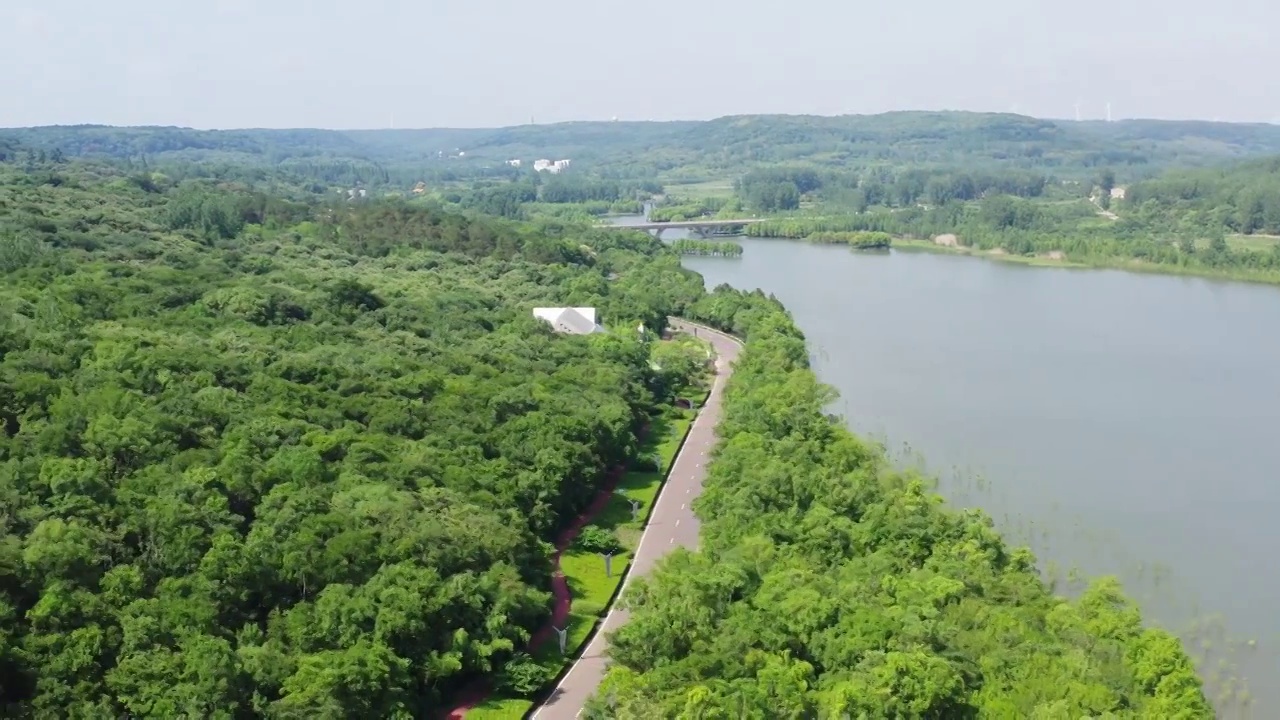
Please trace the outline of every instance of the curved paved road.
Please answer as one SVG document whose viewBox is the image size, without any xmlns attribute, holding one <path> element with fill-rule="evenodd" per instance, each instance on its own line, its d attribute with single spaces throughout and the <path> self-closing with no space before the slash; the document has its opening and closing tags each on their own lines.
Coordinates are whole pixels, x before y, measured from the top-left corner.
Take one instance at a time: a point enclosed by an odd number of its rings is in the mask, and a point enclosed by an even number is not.
<svg viewBox="0 0 1280 720">
<path fill-rule="evenodd" d="M 647 574 L 661 557 L 677 546 L 696 550 L 699 534 L 699 523 L 691 508 L 692 500 L 701 493 L 709 453 L 716 441 L 715 430 L 721 415 L 722 392 L 741 347 L 736 338 L 671 317 L 668 326 L 677 331 L 694 332 L 711 342 L 717 354 L 716 373 L 708 399 L 694 421 L 684 444 L 677 456 L 646 527 L 623 587 L 623 592 L 633 576 Z M 605 675 L 607 643 L 606 634 L 625 624 L 630 613 L 615 608 L 610 610 L 584 652 L 561 681 L 546 702 L 533 713 L 532 720 L 574 720 Z"/>
</svg>

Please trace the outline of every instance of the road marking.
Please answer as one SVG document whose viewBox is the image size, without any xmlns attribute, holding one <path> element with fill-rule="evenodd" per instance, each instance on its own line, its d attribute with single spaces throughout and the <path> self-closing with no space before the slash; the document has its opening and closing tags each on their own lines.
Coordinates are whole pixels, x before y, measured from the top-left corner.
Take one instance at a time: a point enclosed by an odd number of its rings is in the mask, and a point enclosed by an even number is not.
<svg viewBox="0 0 1280 720">
<path fill-rule="evenodd" d="M 678 518 L 675 523 L 675 526 L 678 527 L 680 523 L 680 521 Z"/>
<path fill-rule="evenodd" d="M 669 544 L 674 543 L 674 537 L 673 537 L 669 539 Z"/>
<path fill-rule="evenodd" d="M 686 507 L 686 505 L 684 504 L 681 505 L 681 510 L 684 510 Z"/>
</svg>

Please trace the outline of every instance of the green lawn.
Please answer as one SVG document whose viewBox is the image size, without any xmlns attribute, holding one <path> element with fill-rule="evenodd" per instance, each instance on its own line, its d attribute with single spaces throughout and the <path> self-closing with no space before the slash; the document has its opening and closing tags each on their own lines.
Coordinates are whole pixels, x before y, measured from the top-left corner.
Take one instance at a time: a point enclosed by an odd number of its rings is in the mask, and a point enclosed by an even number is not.
<svg viewBox="0 0 1280 720">
<path fill-rule="evenodd" d="M 571 548 L 561 555 L 560 565 L 569 585 L 572 598 L 565 656 L 561 656 L 554 636 L 542 645 L 535 657 L 552 674 L 559 675 L 581 651 L 589 639 L 597 622 L 601 620 L 629 565 L 664 479 L 696 414 L 691 410 L 672 410 L 652 420 L 642 449 L 644 455 L 659 454 L 662 464 L 661 472 L 627 471 L 619 481 L 617 492 L 606 507 L 592 523 L 615 531 L 626 550 L 612 559 L 612 577 L 606 577 L 604 561 L 600 555 Z M 467 713 L 468 720 L 520 720 L 533 708 L 533 701 L 525 698 L 505 697 L 495 694 Z M 630 498 L 641 502 L 637 518 L 633 521 Z"/>
<path fill-rule="evenodd" d="M 468 720 L 521 720 L 529 711 L 532 707 L 532 701 L 520 698 L 504 698 L 490 697 L 486 701 L 465 713 Z"/>
</svg>

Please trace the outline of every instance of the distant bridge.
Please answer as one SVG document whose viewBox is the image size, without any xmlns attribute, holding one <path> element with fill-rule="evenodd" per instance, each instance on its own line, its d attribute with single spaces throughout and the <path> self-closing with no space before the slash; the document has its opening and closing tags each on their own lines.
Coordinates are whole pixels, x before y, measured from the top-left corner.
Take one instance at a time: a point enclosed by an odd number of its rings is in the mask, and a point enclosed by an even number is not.
<svg viewBox="0 0 1280 720">
<path fill-rule="evenodd" d="M 663 231 L 669 229 L 688 229 L 696 236 L 707 237 L 719 234 L 739 234 L 746 225 L 763 222 L 764 218 L 750 218 L 752 219 L 698 220 L 663 222 L 650 222 L 622 225 L 611 224 L 597 226 L 603 228 L 621 230 L 643 230 L 651 233 L 660 238 Z"/>
</svg>

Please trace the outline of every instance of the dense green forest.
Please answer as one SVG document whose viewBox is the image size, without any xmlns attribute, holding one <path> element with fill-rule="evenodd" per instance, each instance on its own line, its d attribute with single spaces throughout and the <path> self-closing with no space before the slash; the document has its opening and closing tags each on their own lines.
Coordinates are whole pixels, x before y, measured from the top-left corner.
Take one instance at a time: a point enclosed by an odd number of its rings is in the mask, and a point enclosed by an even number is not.
<svg viewBox="0 0 1280 720">
<path fill-rule="evenodd" d="M 1014 193 L 1009 186 L 1017 176 L 1005 176 L 1006 184 L 978 192 L 957 192 L 957 187 L 974 188 L 972 175 L 951 173 L 928 176 L 910 168 L 899 172 L 891 184 L 865 177 L 855 180 L 853 192 L 829 195 L 820 175 L 807 189 L 813 205 L 793 212 L 773 212 L 770 221 L 746 226 L 747 235 L 798 239 L 830 237 L 832 233 L 873 232 L 930 243 L 939 236 L 954 236 L 958 249 L 1090 265 L 1136 267 L 1280 282 L 1280 244 L 1265 235 L 1280 233 L 1280 160 L 1272 158 L 1215 168 L 1170 171 L 1125 188 L 1125 197 L 1108 202 L 1115 175 L 1104 168 L 1095 181 L 1038 189 L 1031 183 Z M 749 200 L 757 186 L 744 182 L 737 187 L 741 200 Z M 780 168 L 774 178 L 798 172 Z"/>
<path fill-rule="evenodd" d="M 1128 187 L 1123 202 L 1113 208 L 1127 216 L 1134 215 L 1162 231 L 1211 236 L 1218 233 L 1263 234 L 1280 235 L 1280 156 L 1220 168 L 1172 171 Z"/>
<path fill-rule="evenodd" d="M 547 216 L 569 219 L 589 220 L 594 216 L 609 214 L 637 214 L 643 212 L 643 200 L 662 192 L 662 186 L 651 180 L 626 182 L 575 175 L 554 175 L 544 178 L 534 171 L 525 175 L 502 181 L 477 180 L 441 194 L 441 199 L 480 213 L 515 219 L 527 219 L 533 216 Z"/>
<path fill-rule="evenodd" d="M 0 715 L 43 717 L 422 717 L 470 677 L 497 669 L 549 614 L 549 537 L 592 496 L 603 470 L 628 460 L 656 399 L 648 352 L 633 331 L 596 337 L 560 337 L 530 315 L 531 306 L 562 303 L 596 306 L 611 325 L 662 327 L 666 314 L 701 294 L 700 280 L 679 268 L 678 257 L 647 236 L 528 226 L 453 214 L 428 204 L 299 202 L 240 186 L 118 174 L 110 168 L 65 164 L 35 169 L 0 164 L 0 631 Z"/>
<path fill-rule="evenodd" d="M 629 329 L 681 313 L 745 335 L 749 345 L 728 393 L 722 445 L 701 508 L 706 554 L 678 556 L 636 595 L 635 620 L 617 637 L 617 668 L 602 699 L 621 717 L 781 715 L 845 711 L 872 717 L 1116 713 L 1160 717 L 1208 717 L 1198 681 L 1175 638 L 1140 626 L 1139 613 L 1105 580 L 1074 604 L 1056 599 L 1041 582 L 1028 552 L 1005 547 L 982 515 L 953 513 L 822 412 L 830 397 L 807 368 L 804 340 L 775 301 L 722 288 L 707 296 L 699 277 L 680 268 L 678 251 L 640 233 L 591 230 L 582 204 L 631 202 L 654 187 L 623 179 L 472 179 L 468 193 L 516 187 L 520 197 L 405 198 L 343 193 L 314 176 L 216 157 L 166 165 L 140 156 L 86 162 L 80 149 L 29 145 L 30 133 L 0 147 L 0 588 L 0 715 L 21 717 L 426 717 L 473 679 L 499 672 L 550 613 L 550 539 L 590 501 L 604 470 L 637 459 L 638 435 L 673 382 L 653 369 L 650 343 Z M 959 208 L 992 222 L 1036 225 L 1039 200 L 1006 197 L 1002 212 L 971 200 L 864 215 L 921 219 Z M 616 334 L 559 337 L 530 315 L 532 306 L 593 305 Z M 807 227 L 803 236 L 827 241 L 884 240 L 888 227 Z M 731 200 L 688 203 L 709 212 L 739 209 Z M 681 251 L 733 251 L 729 243 L 681 245 Z"/>
<path fill-rule="evenodd" d="M 700 553 L 675 552 L 648 579 L 634 581 L 626 598 L 632 619 L 612 637 L 613 668 L 585 714 L 595 718 L 978 718 L 1137 717 L 1157 719 L 1213 717 L 1190 661 L 1176 638 L 1163 630 L 1142 628 L 1137 610 L 1110 579 L 1096 582 L 1074 603 L 1052 595 L 1040 580 L 1029 550 L 1008 548 L 981 511 L 951 512 L 916 477 L 891 469 L 881 450 L 860 440 L 823 412 L 833 398 L 808 367 L 805 340 L 776 300 L 722 286 L 687 311 L 707 322 L 746 336 L 746 347 L 726 390 L 721 436 L 697 510 L 703 520 Z"/>
<path fill-rule="evenodd" d="M 877 168 L 859 171 L 837 170 L 821 170 L 802 165 L 758 167 L 744 174 L 735 184 L 735 195 L 746 207 L 765 212 L 774 212 L 798 209 L 804 199 L 861 213 L 872 206 L 892 208 L 912 207 L 921 203 L 939 205 L 955 201 L 975 200 L 989 195 L 1004 194 L 1027 198 L 1039 197 L 1044 194 L 1048 180 L 1044 173 L 1019 170 L 979 171 L 927 169 L 917 167 Z"/>
</svg>

